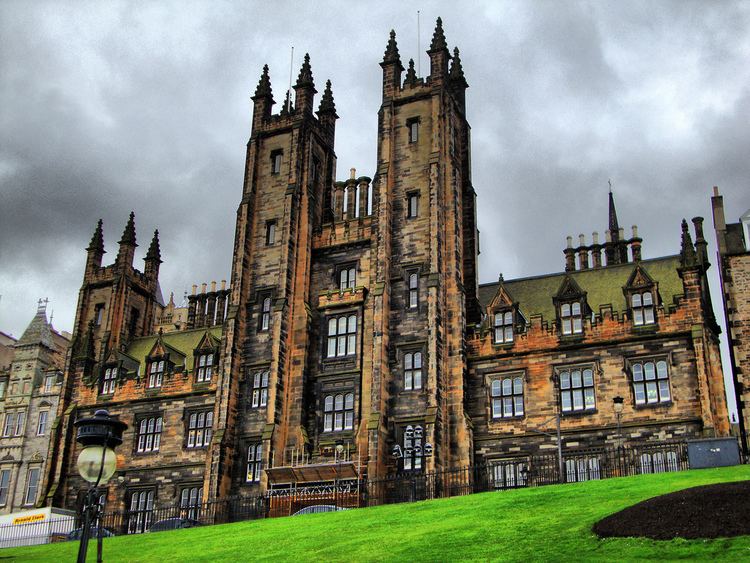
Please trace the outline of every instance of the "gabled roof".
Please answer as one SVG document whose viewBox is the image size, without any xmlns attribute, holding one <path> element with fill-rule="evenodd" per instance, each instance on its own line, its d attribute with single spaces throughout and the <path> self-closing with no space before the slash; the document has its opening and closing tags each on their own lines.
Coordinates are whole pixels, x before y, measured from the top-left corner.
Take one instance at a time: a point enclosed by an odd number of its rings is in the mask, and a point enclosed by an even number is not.
<svg viewBox="0 0 750 563">
<path fill-rule="evenodd" d="M 657 284 L 661 301 L 666 305 L 673 303 L 674 297 L 683 294 L 682 280 L 679 276 L 680 258 L 678 254 L 639 262 L 616 265 L 602 268 L 550 274 L 504 281 L 504 288 L 519 302 L 519 309 L 527 319 L 535 315 L 542 315 L 545 320 L 550 321 L 557 317 L 553 299 L 558 293 L 567 274 L 586 293 L 588 306 L 597 314 L 603 305 L 611 305 L 614 311 L 625 311 L 627 307 L 623 291 L 635 269 L 640 265 Z M 499 282 L 480 285 L 478 296 L 482 307 L 486 308 L 496 295 Z"/>
</svg>

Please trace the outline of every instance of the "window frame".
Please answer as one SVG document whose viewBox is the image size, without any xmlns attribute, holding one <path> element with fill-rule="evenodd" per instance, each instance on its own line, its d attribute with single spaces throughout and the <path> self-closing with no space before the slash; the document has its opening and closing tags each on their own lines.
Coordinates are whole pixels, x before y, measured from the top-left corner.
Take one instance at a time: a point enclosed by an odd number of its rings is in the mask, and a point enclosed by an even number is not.
<svg viewBox="0 0 750 563">
<path fill-rule="evenodd" d="M 417 310 L 419 307 L 420 279 L 420 275 L 418 269 L 411 269 L 406 271 L 406 309 L 411 310 Z"/>
<path fill-rule="evenodd" d="M 57 375 L 55 374 L 53 375 L 46 375 L 43 387 L 43 393 L 52 393 L 52 388 L 56 385 Z"/>
<path fill-rule="evenodd" d="M 262 442 L 253 442 L 248 444 L 247 448 L 246 463 L 246 468 L 245 483 L 254 484 L 260 483 L 263 470 L 263 447 Z"/>
<path fill-rule="evenodd" d="M 584 332 L 583 322 L 584 312 L 584 303 L 580 300 L 571 300 L 560 303 L 558 311 L 561 335 L 565 337 L 573 337 L 582 335 Z M 576 307 L 578 310 L 576 313 Z"/>
<path fill-rule="evenodd" d="M 525 405 L 525 392 L 526 382 L 524 373 L 516 372 L 514 373 L 496 374 L 490 377 L 488 389 L 489 393 L 490 420 L 497 421 L 522 418 L 526 416 Z M 509 383 L 509 388 L 505 384 Z M 517 389 L 520 385 L 520 391 Z M 509 410 L 505 409 L 509 406 Z"/>
<path fill-rule="evenodd" d="M 39 492 L 41 473 L 41 467 L 37 466 L 28 468 L 26 482 L 24 488 L 23 506 L 32 506 L 34 505 Z M 32 490 L 32 474 L 36 475 L 33 487 L 33 495 L 31 499 L 29 498 Z"/>
<path fill-rule="evenodd" d="M 198 484 L 192 484 L 188 485 L 183 485 L 180 491 L 180 508 L 183 518 L 197 520 L 201 511 L 203 502 L 203 486 Z"/>
<path fill-rule="evenodd" d="M 265 246 L 268 247 L 275 245 L 276 239 L 277 219 L 266 221 L 265 228 L 265 236 L 264 238 L 265 242 Z"/>
<path fill-rule="evenodd" d="M 105 367 L 102 373 L 102 379 L 100 387 L 100 395 L 114 395 L 119 368 L 118 366 L 105 366 Z"/>
<path fill-rule="evenodd" d="M 192 409 L 185 412 L 185 437 L 184 448 L 191 450 L 206 449 L 210 444 L 213 434 L 214 412 L 212 408 L 207 409 Z"/>
<path fill-rule="evenodd" d="M 280 175 L 283 162 L 283 149 L 275 149 L 270 152 L 271 166 L 271 175 Z"/>
<path fill-rule="evenodd" d="M 404 391 L 421 391 L 424 386 L 424 354 L 422 349 L 417 349 L 404 351 L 402 358 L 402 365 L 403 377 L 402 382 Z"/>
<path fill-rule="evenodd" d="M 195 361 L 194 359 L 195 366 L 196 382 L 199 383 L 210 383 L 213 377 L 214 370 L 217 355 L 215 350 L 201 350 L 196 353 Z"/>
<path fill-rule="evenodd" d="M 10 484 L 12 476 L 12 469 L 8 468 L 2 468 L 0 471 L 0 506 L 5 506 L 8 504 L 10 489 Z M 7 479 L 5 478 L 7 475 Z"/>
<path fill-rule="evenodd" d="M 420 117 L 413 117 L 406 120 L 406 124 L 407 130 L 407 138 L 409 144 L 419 144 Z"/>
<path fill-rule="evenodd" d="M 356 288 L 357 276 L 357 267 L 356 263 L 347 263 L 339 265 L 336 269 L 336 280 L 339 291 L 343 291 Z"/>
<path fill-rule="evenodd" d="M 511 308 L 507 308 L 503 309 L 499 309 L 493 312 L 492 322 L 493 334 L 493 344 L 511 344 L 514 342 L 515 330 L 515 311 Z M 500 322 L 498 322 L 498 317 L 500 317 Z M 498 338 L 498 333 L 500 333 L 500 338 Z"/>
<path fill-rule="evenodd" d="M 355 395 L 353 391 L 342 391 L 327 393 L 323 399 L 323 426 L 322 433 L 326 434 L 330 433 L 349 432 L 354 430 Z"/>
<path fill-rule="evenodd" d="M 326 360 L 330 360 L 352 358 L 356 356 L 357 352 L 357 342 L 359 331 L 359 316 L 355 311 L 326 316 L 324 325 L 325 335 L 323 357 Z M 343 331 L 342 330 L 342 320 L 344 320 Z M 342 345 L 343 343 L 343 353 L 341 353 Z M 333 354 L 331 354 L 332 346 L 333 344 Z M 352 331 L 352 319 L 354 328 Z"/>
<path fill-rule="evenodd" d="M 154 487 L 136 489 L 129 492 L 128 504 L 130 508 L 126 510 L 127 522 L 127 535 L 147 532 L 150 527 L 153 518 L 156 490 Z"/>
<path fill-rule="evenodd" d="M 273 304 L 271 295 L 267 292 L 259 293 L 258 300 L 260 305 L 259 309 L 258 326 L 258 332 L 268 332 L 270 329 Z"/>
<path fill-rule="evenodd" d="M 406 218 L 409 219 L 417 218 L 419 215 L 419 204 L 420 194 L 419 190 L 412 190 L 406 193 Z"/>
<path fill-rule="evenodd" d="M 557 387 L 558 398 L 561 416 L 565 416 L 581 414 L 589 414 L 597 411 L 596 400 L 596 390 L 597 384 L 596 379 L 597 371 L 596 364 L 579 364 L 567 366 L 561 366 L 554 369 L 558 380 Z M 580 383 L 576 384 L 574 378 L 575 371 L 579 373 Z M 591 376 L 590 383 L 586 383 L 586 372 L 589 371 Z M 581 407 L 576 408 L 576 399 L 580 397 L 580 401 Z M 588 406 L 589 395 L 591 398 L 592 406 Z M 565 397 L 568 397 L 568 408 L 565 407 L 566 402 Z M 567 372 L 567 385 L 564 376 Z M 591 389 L 591 394 L 586 392 Z M 580 394 L 576 393 L 580 390 Z"/>
<path fill-rule="evenodd" d="M 168 361 L 165 357 L 155 357 L 149 359 L 147 376 L 146 381 L 146 389 L 160 389 L 163 385 L 164 376 L 167 373 Z"/>
<path fill-rule="evenodd" d="M 529 478 L 529 458 L 518 457 L 516 458 L 505 458 L 488 460 L 488 467 L 494 488 L 498 490 L 503 490 L 527 487 Z"/>
<path fill-rule="evenodd" d="M 641 290 L 631 292 L 628 299 L 628 303 L 630 311 L 630 316 L 634 327 L 643 327 L 652 326 L 657 324 L 656 313 L 656 307 L 653 288 L 646 288 Z M 648 296 L 649 303 L 646 303 L 646 296 Z M 636 306 L 636 299 L 639 301 Z"/>
<path fill-rule="evenodd" d="M 160 450 L 161 437 L 164 427 L 164 418 L 162 413 L 153 413 L 151 414 L 143 415 L 136 418 L 134 437 L 134 454 L 141 455 L 157 454 Z M 150 421 L 154 421 L 152 427 L 149 426 Z M 145 421 L 145 430 L 143 425 Z"/>
<path fill-rule="evenodd" d="M 401 428 L 402 457 L 400 459 L 400 468 L 403 473 L 420 473 L 424 471 L 425 465 L 424 445 L 426 442 L 426 424 L 422 422 L 408 424 Z M 413 433 L 411 438 L 407 438 L 407 432 L 410 428 Z"/>
<path fill-rule="evenodd" d="M 673 395 L 671 389 L 671 376 L 669 368 L 669 358 L 665 356 L 634 358 L 627 361 L 631 389 L 633 394 L 633 403 L 636 408 L 645 408 L 657 406 L 669 405 L 673 403 Z M 657 400 L 649 401 L 649 395 L 650 388 L 655 394 Z M 650 374 L 654 377 L 649 377 L 648 365 L 652 366 Z M 643 399 L 639 401 L 639 391 L 641 391 Z M 659 368 L 663 365 L 663 370 Z"/>
<path fill-rule="evenodd" d="M 251 395 L 250 408 L 254 409 L 258 409 L 267 407 L 268 391 L 270 375 L 270 369 L 266 369 L 262 370 L 259 370 L 253 373 L 251 383 Z"/>
<path fill-rule="evenodd" d="M 45 436 L 47 428 L 49 419 L 49 410 L 42 410 L 38 412 L 37 425 L 36 436 Z"/>
</svg>

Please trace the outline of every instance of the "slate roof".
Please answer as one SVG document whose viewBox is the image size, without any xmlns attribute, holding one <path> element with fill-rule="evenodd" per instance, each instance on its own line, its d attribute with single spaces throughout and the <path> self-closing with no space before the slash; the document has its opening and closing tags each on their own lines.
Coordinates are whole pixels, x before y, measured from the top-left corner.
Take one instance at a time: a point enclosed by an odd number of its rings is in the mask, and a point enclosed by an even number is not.
<svg viewBox="0 0 750 563">
<path fill-rule="evenodd" d="M 45 309 L 40 308 L 28 326 L 19 340 L 15 343 L 15 347 L 22 346 L 42 344 L 52 349 L 52 337 L 49 324 L 47 320 Z"/>
<path fill-rule="evenodd" d="M 587 301 L 590 308 L 597 314 L 603 305 L 611 305 L 613 311 L 625 311 L 627 306 L 622 289 L 627 283 L 637 264 L 629 263 L 608 267 L 570 272 L 563 272 L 504 281 L 503 285 L 514 301 L 519 303 L 520 312 L 527 320 L 532 316 L 541 314 L 546 321 L 554 320 L 556 316 L 553 298 L 558 292 L 566 275 L 570 275 L 587 295 Z M 639 261 L 640 265 L 657 284 L 661 303 L 668 305 L 673 303 L 674 297 L 683 294 L 682 281 L 678 273 L 680 262 L 679 254 L 665 257 Z M 500 282 L 479 285 L 478 298 L 483 308 L 487 307 L 497 292 Z"/>
<path fill-rule="evenodd" d="M 162 342 L 165 348 L 176 351 L 180 358 L 175 358 L 173 354 L 169 357 L 177 365 L 181 365 L 177 360 L 183 360 L 186 370 L 193 370 L 194 358 L 194 350 L 198 347 L 206 332 L 218 343 L 221 338 L 222 326 L 218 325 L 213 327 L 165 333 L 161 335 Z M 136 339 L 131 342 L 126 351 L 127 355 L 141 365 L 145 365 L 148 356 L 160 335 L 155 334 L 149 336 Z"/>
</svg>

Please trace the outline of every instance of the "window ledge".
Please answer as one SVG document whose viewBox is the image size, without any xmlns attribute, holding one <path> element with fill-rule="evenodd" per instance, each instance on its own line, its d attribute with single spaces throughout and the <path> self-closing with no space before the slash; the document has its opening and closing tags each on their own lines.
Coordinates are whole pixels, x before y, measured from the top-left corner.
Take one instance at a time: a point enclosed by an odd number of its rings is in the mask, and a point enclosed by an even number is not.
<svg viewBox="0 0 750 563">
<path fill-rule="evenodd" d="M 585 337 L 585 332 L 580 333 L 566 334 L 565 335 L 561 334 L 559 336 L 560 341 L 564 343 L 569 342 L 573 343 L 582 341 Z"/>
<path fill-rule="evenodd" d="M 653 333 L 658 332 L 659 328 L 658 323 L 649 323 L 651 324 L 637 325 L 632 325 L 632 332 L 637 334 L 640 333 Z"/>
<path fill-rule="evenodd" d="M 191 388 L 195 391 L 206 391 L 210 389 L 211 381 L 205 382 L 194 382 Z"/>
<path fill-rule="evenodd" d="M 515 343 L 515 340 L 508 342 L 497 342 L 493 341 L 492 343 L 494 348 L 497 349 L 508 349 L 512 348 Z"/>
<path fill-rule="evenodd" d="M 161 393 L 161 387 L 157 387 L 159 388 L 147 388 L 145 391 L 145 395 L 148 397 L 155 397 L 160 395 Z"/>
<path fill-rule="evenodd" d="M 489 422 L 496 423 L 507 421 L 517 421 L 521 420 L 525 418 L 525 414 L 523 415 L 515 415 L 511 417 L 491 417 Z"/>
<path fill-rule="evenodd" d="M 560 417 L 578 417 L 585 416 L 598 413 L 598 408 L 590 409 L 576 411 L 562 412 Z"/>
<path fill-rule="evenodd" d="M 674 401 L 668 401 L 653 403 L 635 404 L 633 405 L 636 410 L 651 409 L 661 407 L 670 407 L 674 405 Z"/>
</svg>

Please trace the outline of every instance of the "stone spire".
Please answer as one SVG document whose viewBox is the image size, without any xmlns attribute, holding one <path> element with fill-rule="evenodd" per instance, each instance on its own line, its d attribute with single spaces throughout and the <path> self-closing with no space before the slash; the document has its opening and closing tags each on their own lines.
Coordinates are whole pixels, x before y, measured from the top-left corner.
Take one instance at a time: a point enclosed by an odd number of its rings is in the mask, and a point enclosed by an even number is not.
<svg viewBox="0 0 750 563">
<path fill-rule="evenodd" d="M 464 88 L 468 87 L 463 70 L 458 47 L 455 47 L 449 75 L 451 81 L 455 86 L 459 86 Z"/>
<path fill-rule="evenodd" d="M 263 98 L 272 98 L 272 91 L 269 73 L 269 68 L 267 64 L 263 66 L 263 70 L 260 79 L 254 95 L 251 99 L 256 100 Z"/>
<path fill-rule="evenodd" d="M 154 233 L 153 237 L 146 255 L 144 259 L 146 262 L 150 261 L 155 262 L 162 263 L 161 258 L 160 252 L 159 235 L 158 228 Z"/>
<path fill-rule="evenodd" d="M 384 58 L 380 66 L 387 64 L 395 64 L 403 70 L 401 63 L 400 57 L 396 40 L 396 35 L 393 29 L 390 32 L 390 37 L 384 54 Z"/>
<path fill-rule="evenodd" d="M 120 241 L 119 242 L 120 245 L 128 245 L 136 247 L 136 234 L 134 222 L 134 213 L 132 210 Z"/>
<path fill-rule="evenodd" d="M 696 253 L 688 227 L 687 221 L 683 218 L 682 223 L 681 248 L 680 255 L 680 260 L 682 268 L 688 268 L 695 267 L 698 262 Z"/>
<path fill-rule="evenodd" d="M 430 51 L 447 50 L 447 44 L 442 26 L 442 21 L 441 17 L 437 17 L 436 25 L 430 47 Z"/>
<path fill-rule="evenodd" d="M 271 115 L 271 109 L 274 103 L 269 73 L 268 65 L 265 64 L 259 82 L 254 95 L 252 96 L 253 104 L 253 124 L 252 126 L 254 130 L 262 126 L 263 122 L 267 121 Z"/>
<path fill-rule="evenodd" d="M 612 191 L 610 186 L 609 195 L 609 230 L 611 234 L 613 241 L 617 240 L 619 233 L 619 225 Z"/>
<path fill-rule="evenodd" d="M 103 234 L 103 223 L 102 219 L 99 219 L 93 235 L 89 244 L 86 251 L 93 252 L 103 254 L 105 253 L 104 247 Z"/>
<path fill-rule="evenodd" d="M 327 79 L 326 85 L 320 104 L 319 103 L 318 115 L 325 114 L 332 114 L 337 117 L 335 105 L 333 96 L 332 92 L 332 88 L 331 81 Z"/>
<path fill-rule="evenodd" d="M 416 74 L 415 67 L 414 59 L 410 59 L 409 62 L 404 84 L 407 85 L 413 86 L 417 84 L 418 78 Z"/>
<path fill-rule="evenodd" d="M 134 220 L 134 212 L 131 212 L 122 236 L 119 242 L 118 254 L 115 263 L 132 265 L 135 249 L 138 246 L 136 242 L 136 234 Z"/>
<path fill-rule="evenodd" d="M 310 63 L 310 56 L 306 52 L 304 59 L 297 81 L 294 87 L 295 95 L 296 108 L 298 112 L 311 114 L 313 111 L 313 100 L 314 96 L 317 92 L 315 88 Z"/>
<path fill-rule="evenodd" d="M 314 84 L 310 62 L 310 58 L 309 53 L 305 53 L 304 60 L 302 66 L 299 73 L 295 88 L 308 87 L 312 87 L 314 90 Z"/>
</svg>

